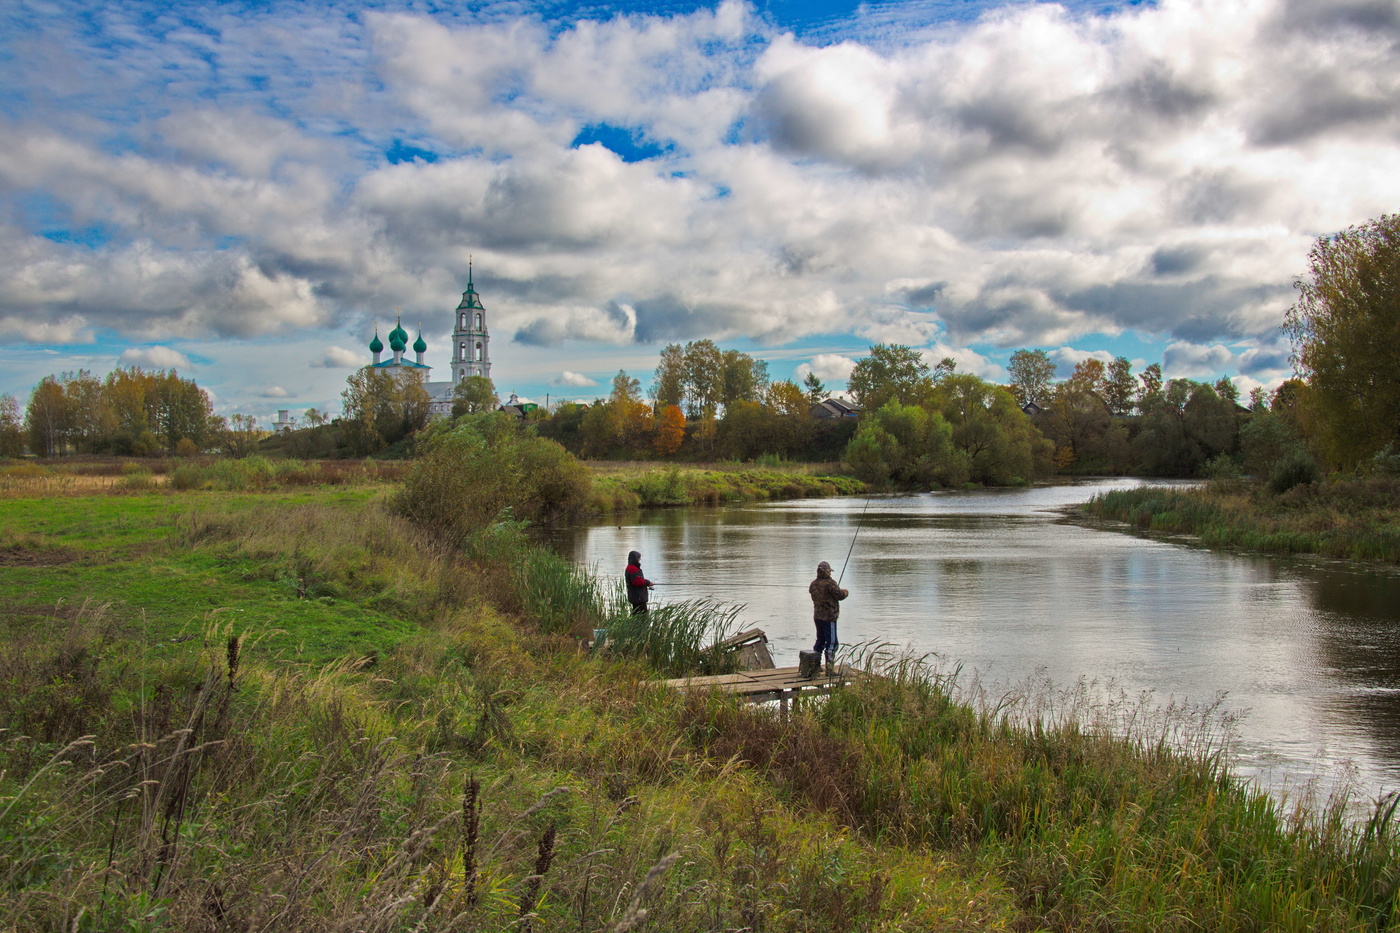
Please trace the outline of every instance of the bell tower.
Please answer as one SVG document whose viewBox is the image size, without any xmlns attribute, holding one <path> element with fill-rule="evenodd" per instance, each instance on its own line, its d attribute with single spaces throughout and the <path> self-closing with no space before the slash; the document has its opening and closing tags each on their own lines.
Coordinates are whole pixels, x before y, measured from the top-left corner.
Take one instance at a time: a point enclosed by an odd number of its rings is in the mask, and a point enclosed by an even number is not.
<svg viewBox="0 0 1400 933">
<path fill-rule="evenodd" d="M 453 334 L 452 384 L 459 384 L 470 375 L 490 377 L 489 344 L 489 334 L 486 322 L 486 312 L 472 282 L 472 267 L 469 259 L 468 285 L 457 308 Z"/>
</svg>

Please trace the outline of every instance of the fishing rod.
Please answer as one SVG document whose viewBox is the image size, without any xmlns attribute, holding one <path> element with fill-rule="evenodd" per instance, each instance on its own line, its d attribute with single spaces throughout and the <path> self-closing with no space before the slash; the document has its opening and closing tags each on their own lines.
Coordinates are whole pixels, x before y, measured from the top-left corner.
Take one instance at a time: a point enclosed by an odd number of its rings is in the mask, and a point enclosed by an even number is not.
<svg viewBox="0 0 1400 933">
<path fill-rule="evenodd" d="M 837 585 L 839 585 L 843 577 L 862 527 L 865 515 L 871 501 L 871 496 L 866 495 L 865 505 L 858 520 L 857 526 L 840 573 L 838 576 Z"/>
<path fill-rule="evenodd" d="M 732 589 L 761 588 L 799 589 L 806 589 L 806 585 L 792 584 L 735 583 L 726 581 L 725 587 Z M 663 583 L 653 582 L 652 585 L 658 587 L 662 586 L 688 588 L 713 588 L 712 584 L 696 583 Z"/>
</svg>

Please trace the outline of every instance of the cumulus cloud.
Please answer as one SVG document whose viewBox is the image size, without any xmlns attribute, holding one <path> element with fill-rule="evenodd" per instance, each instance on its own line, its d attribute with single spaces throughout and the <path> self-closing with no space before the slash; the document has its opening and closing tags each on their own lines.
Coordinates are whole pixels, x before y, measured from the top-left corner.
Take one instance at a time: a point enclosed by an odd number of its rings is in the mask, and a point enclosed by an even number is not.
<svg viewBox="0 0 1400 933">
<path fill-rule="evenodd" d="M 1236 358 L 1229 348 L 1220 344 L 1208 345 L 1201 345 L 1175 341 L 1166 348 L 1163 358 L 1163 372 L 1165 376 L 1173 378 L 1182 377 L 1190 378 L 1208 377 L 1232 365 Z"/>
<path fill-rule="evenodd" d="M 556 349 L 571 341 L 648 345 L 706 337 L 782 347 L 833 335 L 950 351 L 962 369 L 995 376 L 994 354 L 1022 346 L 1061 346 L 1057 361 L 1071 369 L 1091 342 L 1131 332 L 1165 344 L 1168 370 L 1188 376 L 1223 366 L 1270 381 L 1284 370 L 1271 343 L 1314 238 L 1392 209 L 1400 196 L 1400 43 L 1391 6 L 1365 2 L 1172 0 L 1085 12 L 1051 4 L 983 5 L 977 20 L 901 29 L 903 8 L 858 13 L 828 42 L 768 24 L 749 4 L 728 0 L 715 9 L 555 20 L 494 2 L 449 17 L 390 3 L 370 13 L 273 5 L 235 17 L 191 7 L 187 29 L 167 29 L 139 3 L 111 9 L 82 31 L 57 25 L 87 15 L 81 2 L 65 0 L 68 18 L 22 9 L 8 23 L 16 38 L 0 72 L 20 103 L 6 111 L 0 160 L 0 342 L 77 343 L 107 332 L 140 341 L 301 335 L 314 346 L 398 309 L 441 334 L 473 255 L 499 353 L 513 344 Z M 312 366 L 343 369 L 365 356 L 329 346 Z M 578 141 L 584 127 L 603 128 L 638 145 Z"/>
<path fill-rule="evenodd" d="M 808 362 L 800 364 L 796 367 L 796 375 L 798 379 L 804 379 L 808 373 L 815 373 L 819 379 L 826 380 L 844 381 L 848 380 L 855 365 L 856 361 L 846 356 L 838 354 L 825 353 L 816 355 Z"/>
<path fill-rule="evenodd" d="M 263 398 L 285 398 L 290 397 L 291 393 L 281 386 L 269 386 L 263 390 L 261 394 Z"/>
<path fill-rule="evenodd" d="M 311 363 L 311 367 L 318 368 L 338 369 L 345 368 L 357 368 L 365 365 L 369 360 L 368 351 L 360 352 L 333 345 L 325 346 L 323 355 Z"/>
<path fill-rule="evenodd" d="M 580 387 L 598 386 L 598 381 L 580 373 L 566 370 L 549 380 L 549 384 L 555 386 Z"/>
<path fill-rule="evenodd" d="M 167 369 L 190 370 L 192 363 L 185 354 L 166 346 L 155 345 L 146 347 L 132 347 L 123 351 L 118 360 L 119 365 L 125 367 L 134 366 L 149 369 L 163 370 Z"/>
<path fill-rule="evenodd" d="M 1106 365 L 1112 362 L 1115 357 L 1110 352 L 1101 350 L 1095 351 L 1085 351 L 1066 346 L 1052 350 L 1048 352 L 1050 359 L 1056 363 L 1056 378 L 1065 379 L 1072 375 L 1075 368 L 1083 361 L 1091 358 L 1099 360 Z"/>
</svg>

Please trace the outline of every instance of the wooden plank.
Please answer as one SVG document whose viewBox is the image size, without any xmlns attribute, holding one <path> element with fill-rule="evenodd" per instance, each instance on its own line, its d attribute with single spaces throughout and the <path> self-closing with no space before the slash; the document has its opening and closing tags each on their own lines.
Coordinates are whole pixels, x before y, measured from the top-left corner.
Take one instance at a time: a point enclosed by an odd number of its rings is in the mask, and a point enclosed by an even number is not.
<svg viewBox="0 0 1400 933">
<path fill-rule="evenodd" d="M 727 674 L 678 678 L 665 681 L 666 685 L 683 690 L 715 690 L 747 697 L 752 700 L 780 698 L 786 696 L 827 692 L 833 687 L 847 683 L 857 676 L 861 676 L 861 672 L 848 668 L 836 677 L 819 676 L 811 679 L 800 678 L 798 667 L 791 667 Z"/>
</svg>

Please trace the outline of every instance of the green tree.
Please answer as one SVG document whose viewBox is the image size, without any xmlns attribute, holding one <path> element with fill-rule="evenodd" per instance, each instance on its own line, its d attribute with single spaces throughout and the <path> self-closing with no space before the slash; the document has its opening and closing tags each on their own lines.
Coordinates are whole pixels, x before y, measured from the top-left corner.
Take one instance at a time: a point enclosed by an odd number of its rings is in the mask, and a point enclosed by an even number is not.
<svg viewBox="0 0 1400 933">
<path fill-rule="evenodd" d="M 1055 374 L 1055 365 L 1044 350 L 1033 350 L 1021 349 L 1013 353 L 1008 364 L 1008 369 L 1011 379 L 1009 388 L 1019 405 L 1023 407 L 1032 403 L 1042 405 L 1049 399 L 1050 389 Z"/>
<path fill-rule="evenodd" d="M 878 410 L 891 400 L 903 405 L 911 405 L 927 400 L 932 393 L 933 383 L 929 368 L 918 351 L 910 347 L 896 344 L 877 344 L 870 347 L 869 356 L 857 362 L 848 381 L 849 391 L 866 411 Z"/>
<path fill-rule="evenodd" d="M 805 387 L 809 406 L 815 406 L 826 398 L 826 386 L 814 372 L 809 371 L 802 382 Z"/>
<path fill-rule="evenodd" d="M 1327 459 L 1338 466 L 1349 467 L 1400 441 L 1400 298 L 1400 214 L 1390 214 L 1317 241 L 1309 254 L 1309 274 L 1295 282 L 1299 298 L 1286 314 L 1284 329 L 1292 340 L 1295 370 L 1308 382 L 1309 425 Z"/>
<path fill-rule="evenodd" d="M 1131 414 L 1136 402 L 1137 390 L 1137 381 L 1132 373 L 1132 364 L 1127 358 L 1119 356 L 1108 365 L 1103 387 L 1104 398 L 1114 416 L 1125 416 Z"/>
<path fill-rule="evenodd" d="M 723 371 L 721 393 L 721 403 L 726 406 L 740 401 L 759 402 L 768 383 L 767 363 L 733 349 L 723 351 L 722 356 Z"/>
<path fill-rule="evenodd" d="M 462 380 L 454 387 L 451 414 L 454 418 L 467 414 L 475 414 L 495 411 L 500 407 L 494 382 L 488 377 L 479 375 L 471 375 Z"/>
<path fill-rule="evenodd" d="M 685 375 L 687 414 L 692 419 L 700 419 L 708 423 L 713 422 L 718 407 L 722 400 L 724 381 L 723 353 L 713 341 L 706 339 L 687 343 L 685 350 Z"/>
<path fill-rule="evenodd" d="M 845 459 L 857 476 L 875 485 L 911 489 L 926 489 L 938 486 L 957 486 L 966 482 L 969 475 L 968 457 L 953 442 L 953 426 L 939 413 L 917 405 L 906 406 L 893 400 L 863 417 L 855 435 L 847 446 Z"/>
<path fill-rule="evenodd" d="M 652 394 L 658 407 L 673 406 L 682 406 L 686 400 L 687 371 L 685 351 L 679 344 L 668 344 L 662 351 L 655 373 Z"/>
<path fill-rule="evenodd" d="M 952 427 L 952 444 L 965 455 L 970 480 L 984 484 L 1003 485 L 1023 483 L 1041 472 L 1049 472 L 1053 447 L 1041 436 L 1009 391 L 970 374 L 953 374 L 940 381 L 934 397 L 934 406 Z"/>
<path fill-rule="evenodd" d="M 1142 385 L 1139 395 L 1138 408 L 1142 410 L 1154 403 L 1161 392 L 1163 387 L 1163 375 L 1160 363 L 1154 363 L 1147 366 L 1138 377 Z"/>
</svg>

